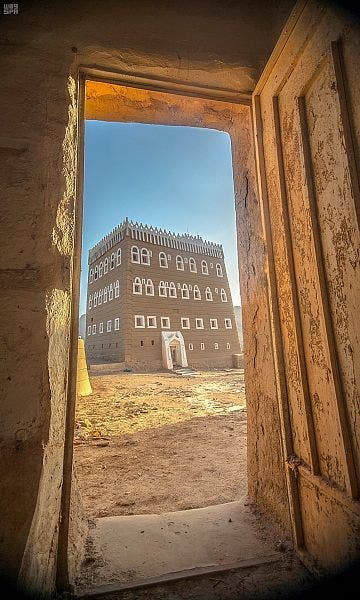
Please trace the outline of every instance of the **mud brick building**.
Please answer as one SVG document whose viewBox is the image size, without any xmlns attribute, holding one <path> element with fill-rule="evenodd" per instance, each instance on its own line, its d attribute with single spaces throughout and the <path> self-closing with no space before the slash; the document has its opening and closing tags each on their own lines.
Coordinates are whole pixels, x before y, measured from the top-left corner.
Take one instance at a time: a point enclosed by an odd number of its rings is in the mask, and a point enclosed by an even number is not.
<svg viewBox="0 0 360 600">
<path fill-rule="evenodd" d="M 89 251 L 89 266 L 86 323 L 86 351 L 89 362 L 123 362 L 128 366 L 151 369 L 164 367 L 171 370 L 174 366 L 215 367 L 231 367 L 233 363 L 233 354 L 241 352 L 222 246 L 202 239 L 198 236 L 176 234 L 126 220 Z"/>
</svg>

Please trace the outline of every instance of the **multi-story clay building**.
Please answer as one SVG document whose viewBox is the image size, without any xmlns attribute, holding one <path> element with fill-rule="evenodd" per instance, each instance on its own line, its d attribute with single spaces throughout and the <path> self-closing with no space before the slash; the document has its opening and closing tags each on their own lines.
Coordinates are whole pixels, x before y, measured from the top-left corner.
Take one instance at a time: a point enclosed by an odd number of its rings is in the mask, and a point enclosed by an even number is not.
<svg viewBox="0 0 360 600">
<path fill-rule="evenodd" d="M 86 351 L 89 363 L 124 362 L 127 367 L 153 369 L 164 367 L 171 370 L 174 366 L 211 367 L 232 367 L 233 355 L 241 352 L 222 246 L 202 239 L 198 236 L 176 234 L 126 220 L 122 223 L 90 250 L 86 322 Z"/>
</svg>

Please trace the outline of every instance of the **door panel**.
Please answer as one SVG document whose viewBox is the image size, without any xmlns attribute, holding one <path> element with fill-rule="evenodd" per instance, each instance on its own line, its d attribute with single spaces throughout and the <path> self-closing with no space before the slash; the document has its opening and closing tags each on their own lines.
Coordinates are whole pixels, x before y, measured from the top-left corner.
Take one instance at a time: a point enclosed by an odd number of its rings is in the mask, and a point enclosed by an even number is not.
<svg viewBox="0 0 360 600">
<path fill-rule="evenodd" d="M 360 449 L 359 436 L 360 284 L 359 191 L 356 158 L 360 114 L 350 107 L 355 95 L 350 93 L 349 85 L 360 85 L 350 66 L 351 79 L 346 76 L 348 60 L 360 64 L 359 44 L 354 42 L 360 31 L 349 25 L 347 17 L 320 3 L 309 2 L 305 5 L 284 46 L 272 60 L 254 95 L 254 118 L 257 147 L 257 159 L 264 227 L 270 266 L 268 272 L 273 320 L 280 323 L 279 331 L 273 330 L 275 348 L 282 346 L 276 353 L 277 371 L 284 374 L 285 385 L 279 388 L 279 413 L 285 413 L 283 437 L 286 469 L 290 472 L 288 489 L 290 504 L 293 508 L 294 538 L 303 555 L 313 559 L 319 569 L 330 569 L 353 558 L 359 550 L 358 543 L 360 511 L 358 495 Z"/>
</svg>

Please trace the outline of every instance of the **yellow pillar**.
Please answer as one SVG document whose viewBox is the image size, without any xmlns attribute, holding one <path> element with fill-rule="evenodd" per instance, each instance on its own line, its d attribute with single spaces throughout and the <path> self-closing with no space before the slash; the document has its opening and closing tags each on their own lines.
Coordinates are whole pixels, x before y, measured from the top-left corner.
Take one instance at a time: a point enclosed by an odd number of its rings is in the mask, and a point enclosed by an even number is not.
<svg viewBox="0 0 360 600">
<path fill-rule="evenodd" d="M 76 390 L 77 396 L 86 396 L 92 394 L 92 390 L 89 379 L 84 345 L 84 341 L 80 336 L 78 339 L 78 354 L 77 371 L 77 375 Z"/>
</svg>

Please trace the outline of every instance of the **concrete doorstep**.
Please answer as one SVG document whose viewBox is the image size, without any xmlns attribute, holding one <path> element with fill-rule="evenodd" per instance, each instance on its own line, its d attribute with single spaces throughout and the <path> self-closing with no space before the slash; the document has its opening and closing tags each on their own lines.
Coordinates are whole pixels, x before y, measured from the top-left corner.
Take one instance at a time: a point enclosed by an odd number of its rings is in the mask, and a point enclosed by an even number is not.
<svg viewBox="0 0 360 600">
<path fill-rule="evenodd" d="M 260 538 L 256 519 L 243 500 L 204 508 L 169 513 L 99 518 L 90 532 L 89 546 L 91 551 L 84 563 L 82 573 L 75 591 L 77 597 L 99 596 L 111 591 L 128 589 L 233 569 L 246 568 L 281 560 L 282 555 L 274 550 L 270 543 Z"/>
</svg>

